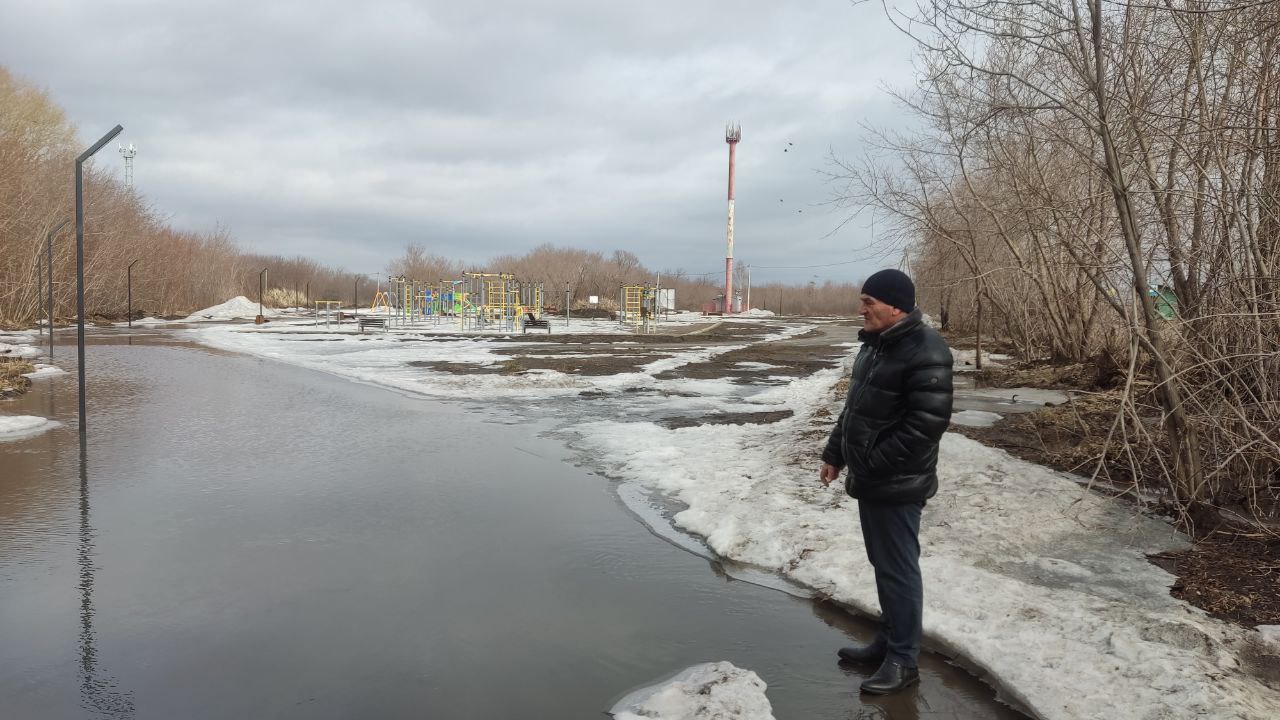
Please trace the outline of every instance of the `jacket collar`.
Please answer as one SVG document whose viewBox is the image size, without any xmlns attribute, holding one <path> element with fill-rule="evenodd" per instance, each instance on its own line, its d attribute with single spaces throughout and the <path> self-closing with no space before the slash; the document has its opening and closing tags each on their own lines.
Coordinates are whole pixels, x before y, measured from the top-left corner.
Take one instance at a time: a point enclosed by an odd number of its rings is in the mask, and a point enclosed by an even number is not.
<svg viewBox="0 0 1280 720">
<path fill-rule="evenodd" d="M 922 312 L 918 306 L 892 326 L 882 331 L 876 332 L 869 332 L 861 329 L 858 334 L 860 340 L 865 343 L 873 345 L 880 346 L 891 343 L 912 332 L 922 324 Z"/>
</svg>

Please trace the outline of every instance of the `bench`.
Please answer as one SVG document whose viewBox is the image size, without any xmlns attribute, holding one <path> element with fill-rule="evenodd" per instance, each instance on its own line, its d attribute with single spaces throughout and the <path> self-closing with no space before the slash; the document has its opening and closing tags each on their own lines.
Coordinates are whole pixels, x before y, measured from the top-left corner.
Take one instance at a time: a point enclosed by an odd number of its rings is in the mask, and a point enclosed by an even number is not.
<svg viewBox="0 0 1280 720">
<path fill-rule="evenodd" d="M 522 323 L 522 334 L 531 328 L 545 328 L 550 335 L 551 330 L 551 323 L 547 320 L 536 319 L 532 313 L 526 313 Z"/>
<path fill-rule="evenodd" d="M 360 332 L 364 331 L 366 327 L 372 327 L 386 329 L 386 319 L 379 317 L 371 317 L 367 316 L 358 318 L 358 328 Z"/>
</svg>

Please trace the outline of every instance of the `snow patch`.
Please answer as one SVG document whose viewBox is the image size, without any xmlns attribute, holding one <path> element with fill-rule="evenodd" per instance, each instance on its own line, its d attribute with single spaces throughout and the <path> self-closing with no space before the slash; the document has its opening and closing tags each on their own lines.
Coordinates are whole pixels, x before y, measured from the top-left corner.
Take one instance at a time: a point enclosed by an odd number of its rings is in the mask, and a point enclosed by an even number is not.
<svg viewBox="0 0 1280 720">
<path fill-rule="evenodd" d="M 0 416 L 0 441 L 8 441 L 39 434 L 59 424 L 42 417 L 21 415 L 19 416 Z"/>
<path fill-rule="evenodd" d="M 955 424 L 973 427 L 990 427 L 1003 418 L 1000 414 L 992 412 L 973 410 L 963 410 L 952 414 L 951 418 L 951 422 Z"/>
<path fill-rule="evenodd" d="M 1070 397 L 1062 391 L 1023 387 L 1008 388 L 955 389 L 954 394 L 956 398 L 983 398 L 1011 405 L 1018 404 L 1049 405 L 1056 405 L 1066 402 Z"/>
<path fill-rule="evenodd" d="M 722 661 L 694 666 L 683 671 L 667 682 L 636 691 L 626 696 L 608 712 L 618 720 L 773 720 L 772 707 L 765 694 L 766 684 L 752 671 L 739 668 L 726 661 Z"/>
<path fill-rule="evenodd" d="M 956 371 L 962 372 L 974 370 L 976 361 L 976 351 L 972 349 L 957 349 L 953 348 L 952 353 Z M 999 367 L 1013 358 L 1008 355 L 996 353 L 984 352 L 983 357 L 984 366 Z"/>
<path fill-rule="evenodd" d="M 733 317 L 762 318 L 767 318 L 776 317 L 774 312 L 757 308 L 753 308 L 740 313 L 734 314 Z"/>
<path fill-rule="evenodd" d="M 244 296 L 238 296 L 220 304 L 198 311 L 185 318 L 189 322 L 196 322 L 210 320 L 252 319 L 258 315 L 259 304 L 250 300 Z"/>
<path fill-rule="evenodd" d="M 13 344 L 0 342 L 0 357 L 8 358 L 27 359 L 38 357 L 42 354 L 40 349 L 28 344 L 21 343 L 24 338 L 28 343 L 32 339 L 20 336 L 13 338 L 21 344 Z"/>
<path fill-rule="evenodd" d="M 1255 628 L 1259 634 L 1260 641 L 1263 646 L 1271 655 L 1280 656 L 1280 625 L 1260 625 Z"/>
<path fill-rule="evenodd" d="M 67 371 L 52 365 L 37 363 L 33 372 L 24 374 L 25 377 L 32 379 L 38 379 L 65 374 Z"/>
</svg>

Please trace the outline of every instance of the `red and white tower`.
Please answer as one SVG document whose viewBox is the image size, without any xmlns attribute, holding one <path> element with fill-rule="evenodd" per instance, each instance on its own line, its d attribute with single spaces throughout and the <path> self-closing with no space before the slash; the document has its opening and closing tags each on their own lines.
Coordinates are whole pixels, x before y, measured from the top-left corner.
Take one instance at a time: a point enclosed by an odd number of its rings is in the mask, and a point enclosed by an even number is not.
<svg viewBox="0 0 1280 720">
<path fill-rule="evenodd" d="M 733 313 L 733 289 L 732 285 L 733 263 L 734 217 L 735 154 L 736 146 L 741 138 L 741 127 L 735 124 L 726 125 L 726 133 L 725 138 L 729 148 L 728 201 L 727 242 L 725 288 L 723 311 L 726 315 Z"/>
</svg>

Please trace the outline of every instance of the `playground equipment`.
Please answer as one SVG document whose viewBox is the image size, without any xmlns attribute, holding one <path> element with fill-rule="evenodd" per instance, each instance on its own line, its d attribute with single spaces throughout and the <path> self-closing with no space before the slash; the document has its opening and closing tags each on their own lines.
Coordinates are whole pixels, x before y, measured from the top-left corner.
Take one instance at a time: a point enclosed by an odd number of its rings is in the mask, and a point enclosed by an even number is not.
<svg viewBox="0 0 1280 720">
<path fill-rule="evenodd" d="M 323 315 L 326 329 L 330 328 L 330 322 L 334 319 L 335 311 L 337 324 L 341 326 L 342 319 L 341 310 L 342 302 L 337 300 L 316 300 L 314 303 L 314 326 L 319 324 L 323 306 Z"/>
<path fill-rule="evenodd" d="M 628 285 L 620 286 L 618 319 L 621 326 L 632 326 L 635 332 L 645 334 L 655 333 L 657 329 L 657 288 L 652 285 L 645 284 L 641 285 Z"/>
<path fill-rule="evenodd" d="M 467 272 L 461 284 L 467 289 L 460 294 L 455 290 L 455 302 L 458 308 L 457 315 L 463 330 L 496 330 L 519 331 L 526 317 L 541 320 L 544 296 L 542 283 L 520 283 L 513 275 L 506 273 L 479 273 Z"/>
<path fill-rule="evenodd" d="M 520 282 L 512 274 L 467 272 L 461 280 L 443 280 L 433 284 L 402 276 L 388 277 L 385 291 L 379 284 L 370 307 L 370 317 L 380 318 L 382 323 L 372 323 L 384 328 L 417 326 L 423 323 L 439 324 L 456 321 L 460 330 L 491 330 L 520 331 L 527 320 L 541 321 L 543 311 L 543 283 Z"/>
</svg>

